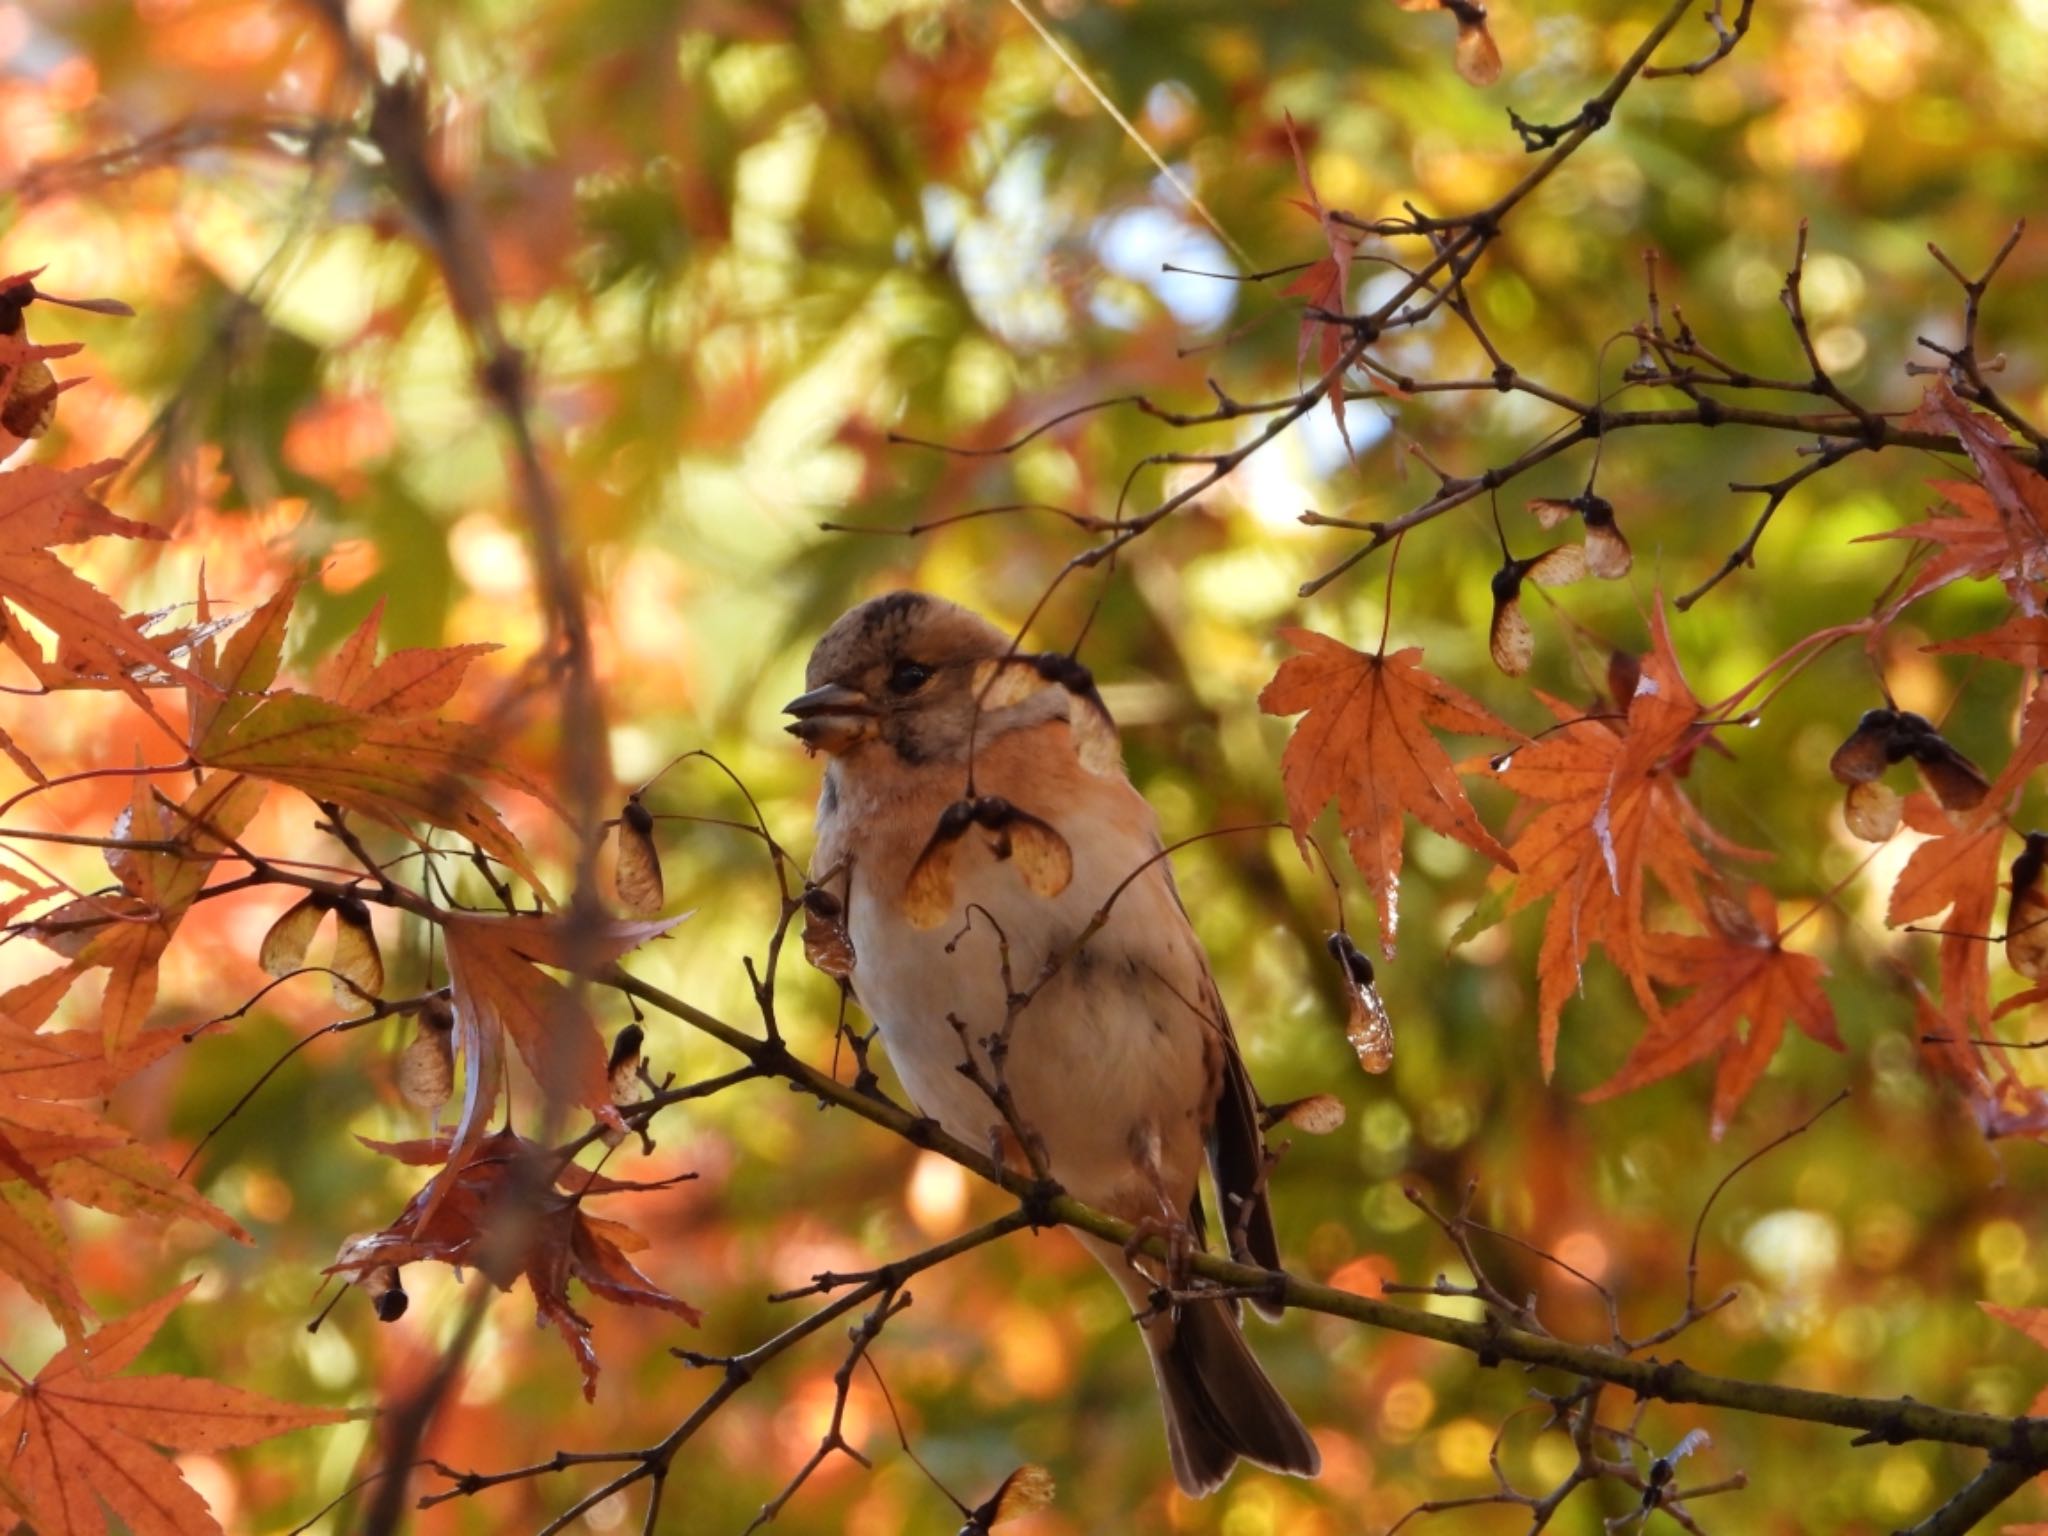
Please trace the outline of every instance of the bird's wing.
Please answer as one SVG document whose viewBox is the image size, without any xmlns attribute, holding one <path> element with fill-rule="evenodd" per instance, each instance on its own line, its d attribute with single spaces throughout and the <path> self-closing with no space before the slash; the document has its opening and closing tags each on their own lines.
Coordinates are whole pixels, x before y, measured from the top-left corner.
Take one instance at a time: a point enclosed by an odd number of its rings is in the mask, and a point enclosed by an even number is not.
<svg viewBox="0 0 2048 1536">
<path fill-rule="evenodd" d="M 1218 1215 L 1234 1259 L 1268 1268 L 1279 1268 L 1279 1251 L 1271 1203 L 1264 1176 L 1264 1145 L 1260 1104 L 1219 991 L 1197 940 L 1167 861 L 1157 864 L 1175 907 L 1189 927 L 1190 948 L 1199 967 L 1200 1009 L 1216 1029 L 1222 1048 L 1221 1083 L 1207 1137 L 1209 1163 L 1220 1207 Z M 1277 1310 L 1262 1302 L 1256 1304 L 1262 1315 L 1277 1316 Z"/>
<path fill-rule="evenodd" d="M 850 905 L 853 898 L 851 871 L 851 818 L 838 812 L 837 788 L 828 769 L 822 786 L 816 824 L 817 836 L 807 877 L 811 883 L 829 892 L 841 904 L 837 922 L 848 932 L 851 927 Z M 851 990 L 854 983 L 850 969 L 848 974 L 837 978 Z M 849 941 L 847 948 L 856 970 L 858 958 Z"/>
</svg>

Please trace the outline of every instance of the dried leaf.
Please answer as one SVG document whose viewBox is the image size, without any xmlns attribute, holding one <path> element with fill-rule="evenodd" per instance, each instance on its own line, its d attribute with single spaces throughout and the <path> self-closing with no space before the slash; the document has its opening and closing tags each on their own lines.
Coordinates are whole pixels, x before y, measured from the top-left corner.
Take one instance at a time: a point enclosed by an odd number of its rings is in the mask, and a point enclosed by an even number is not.
<svg viewBox="0 0 2048 1536">
<path fill-rule="evenodd" d="M 610 1102 L 615 1109 L 623 1109 L 640 1102 L 644 1096 L 645 1085 L 642 1080 L 644 1029 L 636 1023 L 626 1025 L 615 1037 L 607 1064 Z M 624 1139 L 626 1132 L 622 1125 L 613 1125 L 601 1128 L 601 1139 L 609 1146 L 618 1146 Z"/>
<path fill-rule="evenodd" d="M 447 1165 L 413 1196 L 400 1216 L 381 1232 L 351 1241 L 329 1271 L 358 1279 L 382 1268 L 427 1261 L 477 1269 L 504 1291 L 523 1275 L 533 1293 L 540 1319 L 557 1327 L 581 1364 L 586 1398 L 594 1399 L 599 1365 L 590 1337 L 590 1324 L 569 1304 L 568 1281 L 581 1280 L 591 1293 L 620 1304 L 656 1307 L 698 1324 L 698 1310 L 654 1285 L 625 1255 L 646 1244 L 631 1228 L 587 1214 L 583 1194 L 569 1195 L 546 1179 L 561 1161 L 558 1154 L 505 1129 L 484 1140 L 458 1165 Z"/>
<path fill-rule="evenodd" d="M 1066 653 L 1018 654 L 981 662 L 975 670 L 972 684 L 985 717 L 1029 707 L 1054 687 L 1061 691 L 1059 714 L 1068 722 L 1071 741 L 1083 767 L 1098 777 L 1119 777 L 1123 774 L 1122 743 L 1089 669 Z"/>
<path fill-rule="evenodd" d="M 659 913 L 665 898 L 662 867 L 653 837 L 654 818 L 635 796 L 626 802 L 619 817 L 617 847 L 614 868 L 614 887 L 621 905 L 636 915 L 646 917 Z"/>
<path fill-rule="evenodd" d="M 1452 14 L 1458 29 L 1454 53 L 1454 63 L 1461 77 L 1471 84 L 1483 86 L 1495 83 L 1501 74 L 1502 62 L 1498 49 L 1487 28 L 1487 7 L 1478 0 L 1393 0 L 1399 9 L 1411 12 L 1442 10 Z"/>
<path fill-rule="evenodd" d="M 363 1273 L 358 1283 L 371 1303 L 380 1323 L 394 1323 L 404 1316 L 409 1307 L 409 1294 L 404 1290 L 398 1267 L 386 1264 L 374 1266 Z"/>
<path fill-rule="evenodd" d="M 943 820 L 907 875 L 900 903 L 905 919 L 915 930 L 928 931 L 943 922 L 953 906 L 953 863 L 957 852 L 959 830 L 946 835 L 946 828 Z"/>
<path fill-rule="evenodd" d="M 1303 298 L 1306 308 L 1334 315 L 1345 314 L 1349 300 L 1351 269 L 1360 237 L 1333 218 L 1315 187 L 1291 112 L 1285 118 L 1285 127 L 1305 199 L 1295 203 L 1317 220 L 1328 252 L 1297 276 L 1282 290 L 1283 295 Z M 1319 341 L 1318 359 L 1320 371 L 1331 375 L 1325 392 L 1336 424 L 1350 451 L 1342 373 L 1332 372 L 1343 354 L 1345 335 L 1339 326 L 1306 313 L 1299 328 L 1297 369 L 1305 364 L 1312 341 Z"/>
<path fill-rule="evenodd" d="M 454 1041 L 464 1069 L 464 1094 L 449 1156 L 451 1171 L 459 1172 L 483 1136 L 497 1092 L 507 1036 L 538 1083 L 555 1103 L 575 1103 L 595 1113 L 603 1124 L 615 1124 L 605 1049 L 592 1021 L 567 988 L 537 967 L 567 968 L 573 963 L 596 970 L 684 921 L 688 914 L 660 920 L 608 921 L 592 930 L 552 915 L 491 916 L 449 912 L 442 924 L 456 1022 Z"/>
<path fill-rule="evenodd" d="M 1454 51 L 1454 62 L 1459 74 L 1470 84 L 1485 86 L 1497 82 L 1502 72 L 1502 58 L 1486 24 L 1484 7 L 1475 4 L 1464 7 L 1453 7 L 1448 0 L 1446 7 L 1460 10 L 1460 23 Z M 1469 23 L 1464 20 L 1463 14 L 1466 10 L 1477 12 L 1479 20 Z"/>
<path fill-rule="evenodd" d="M 1258 699 L 1265 714 L 1303 716 L 1283 753 L 1281 768 L 1290 821 L 1305 861 L 1309 826 L 1330 799 L 1337 800 L 1339 825 L 1379 910 L 1382 950 L 1394 954 L 1404 821 L 1407 814 L 1512 870 L 1513 860 L 1480 822 L 1432 730 L 1514 738 L 1514 733 L 1471 698 L 1419 668 L 1419 648 L 1369 655 L 1307 630 L 1283 629 L 1280 634 L 1303 654 L 1285 659 Z"/>
<path fill-rule="evenodd" d="M 1990 789 L 1989 782 L 1971 761 L 1935 733 L 1931 733 L 1915 745 L 1914 758 L 1923 778 L 1941 805 L 1951 811 L 1973 809 L 1983 802 Z"/>
</svg>

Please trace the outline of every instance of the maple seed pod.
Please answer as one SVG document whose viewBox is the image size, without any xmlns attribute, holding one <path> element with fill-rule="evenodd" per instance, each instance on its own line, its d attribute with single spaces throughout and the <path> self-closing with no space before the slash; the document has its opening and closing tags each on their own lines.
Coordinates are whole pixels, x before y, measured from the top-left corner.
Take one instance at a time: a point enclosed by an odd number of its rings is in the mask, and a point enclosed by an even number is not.
<svg viewBox="0 0 2048 1536">
<path fill-rule="evenodd" d="M 1879 777 L 1891 763 L 1899 760 L 1890 755 L 1889 748 L 1900 717 L 1889 708 L 1877 708 L 1865 712 L 1850 735 L 1830 758 L 1829 771 L 1838 782 L 1851 785 L 1870 781 Z"/>
<path fill-rule="evenodd" d="M 857 960 L 852 941 L 845 924 L 843 903 L 829 891 L 821 887 L 812 887 L 804 894 L 805 921 L 803 931 L 803 945 L 806 958 L 813 967 L 837 980 L 844 981 L 852 975 Z"/>
<path fill-rule="evenodd" d="M 638 1101 L 638 1073 L 642 1058 L 644 1031 L 640 1024 L 628 1024 L 616 1035 L 608 1061 L 607 1072 L 611 1087 L 611 1102 L 615 1105 L 629 1104 Z"/>
<path fill-rule="evenodd" d="M 615 1107 L 623 1108 L 640 1102 L 642 1085 L 640 1077 L 644 1029 L 636 1023 L 623 1027 L 613 1042 L 607 1066 L 609 1102 Z M 616 1147 L 623 1142 L 626 1132 L 618 1126 L 606 1126 L 600 1132 L 600 1139 L 608 1146 Z"/>
<path fill-rule="evenodd" d="M 1975 809 L 1989 793 L 1990 783 L 1971 761 L 1931 729 L 1913 744 L 1913 756 L 1923 778 L 1942 807 L 1950 811 Z"/>
<path fill-rule="evenodd" d="M 1585 549 L 1576 545 L 1560 545 L 1531 558 L 1507 560 L 1491 579 L 1494 608 L 1489 638 L 1490 653 L 1497 667 L 1508 676 L 1520 676 L 1526 673 L 1533 658 L 1533 636 L 1519 603 L 1524 581 L 1541 586 L 1564 585 L 1583 578 L 1588 570 Z"/>
<path fill-rule="evenodd" d="M 43 436 L 54 421 L 57 397 L 63 389 L 42 358 L 30 356 L 15 364 L 8 379 L 6 398 L 0 404 L 0 425 L 11 435 L 26 440 Z M 121 301 L 109 299 L 68 300 L 38 290 L 32 280 L 22 280 L 0 291 L 0 334 L 27 343 L 23 310 L 37 300 L 102 314 L 132 317 L 134 310 Z"/>
<path fill-rule="evenodd" d="M 984 1536 L 996 1526 L 1036 1513 L 1050 1506 L 1055 1496 L 1056 1485 L 1050 1470 L 1035 1464 L 1024 1464 L 1007 1476 L 990 1499 L 968 1513 L 958 1536 Z"/>
<path fill-rule="evenodd" d="M 1330 935 L 1326 945 L 1345 973 L 1349 1009 L 1345 1033 L 1365 1071 L 1375 1074 L 1384 1073 L 1392 1066 L 1394 1051 L 1392 1022 L 1376 989 L 1374 967 L 1346 933 L 1340 931 Z"/>
<path fill-rule="evenodd" d="M 333 903 L 337 921 L 331 967 L 338 975 L 334 983 L 334 993 L 339 1003 L 359 1005 L 365 998 L 380 997 L 384 984 L 384 967 L 367 905 L 354 896 Z"/>
<path fill-rule="evenodd" d="M 438 998 L 428 1002 L 419 1015 L 414 1038 L 400 1055 L 394 1075 L 401 1095 L 414 1106 L 435 1115 L 453 1096 L 453 1013 L 447 1001 Z"/>
<path fill-rule="evenodd" d="M 1592 575 L 1603 580 L 1621 579 L 1631 571 L 1633 559 L 1632 549 L 1616 522 L 1612 505 L 1604 499 L 1589 493 L 1582 501 L 1581 512 L 1585 528 L 1584 550 L 1587 568 Z"/>
<path fill-rule="evenodd" d="M 614 872 L 615 891 L 622 906 L 639 916 L 651 916 L 659 912 L 664 902 L 664 884 L 662 871 L 653 837 L 654 819 L 636 796 L 624 803 L 618 825 L 618 841 Z"/>
<path fill-rule="evenodd" d="M 366 1271 L 358 1282 L 370 1300 L 376 1315 L 381 1322 L 392 1323 L 404 1316 L 409 1306 L 409 1296 L 403 1287 L 398 1268 L 388 1264 L 374 1267 Z"/>
<path fill-rule="evenodd" d="M 1346 1111 L 1342 1102 L 1333 1095 L 1317 1094 L 1266 1107 L 1264 1118 L 1267 1130 L 1282 1122 L 1311 1135 L 1326 1135 L 1340 1129 L 1346 1121 Z"/>
<path fill-rule="evenodd" d="M 321 893 L 307 896 L 289 908 L 274 921 L 261 943 L 258 962 L 266 973 L 274 978 L 281 978 L 303 968 L 310 945 L 322 920 L 333 903 Z"/>
<path fill-rule="evenodd" d="M 1848 830 L 1859 839 L 1873 843 L 1884 843 L 1897 831 L 1902 819 L 1903 798 L 1880 779 L 1851 784 L 1845 796 L 1844 817 Z"/>
<path fill-rule="evenodd" d="M 2048 868 L 2048 835 L 2038 831 L 2027 833 L 2022 851 L 2015 857 L 2010 870 L 2010 897 L 2005 944 L 2008 961 L 2014 971 L 2032 981 L 2048 981 L 2048 895 L 2043 892 L 2044 868 Z"/>
</svg>

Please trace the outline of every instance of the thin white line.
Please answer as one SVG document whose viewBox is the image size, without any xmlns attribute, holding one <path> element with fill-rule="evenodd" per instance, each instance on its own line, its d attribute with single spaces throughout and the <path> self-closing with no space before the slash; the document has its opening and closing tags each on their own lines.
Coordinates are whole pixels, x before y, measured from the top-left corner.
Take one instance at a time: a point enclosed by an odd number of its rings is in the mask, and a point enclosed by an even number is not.
<svg viewBox="0 0 2048 1536">
<path fill-rule="evenodd" d="M 1247 269 L 1253 265 L 1249 256 L 1205 205 L 1192 189 L 1183 183 L 1168 164 L 1110 98 L 1091 78 L 1081 64 L 1022 0 L 1009 0 L 1010 4 L 1101 106 L 1141 149 L 1162 175 Z"/>
</svg>

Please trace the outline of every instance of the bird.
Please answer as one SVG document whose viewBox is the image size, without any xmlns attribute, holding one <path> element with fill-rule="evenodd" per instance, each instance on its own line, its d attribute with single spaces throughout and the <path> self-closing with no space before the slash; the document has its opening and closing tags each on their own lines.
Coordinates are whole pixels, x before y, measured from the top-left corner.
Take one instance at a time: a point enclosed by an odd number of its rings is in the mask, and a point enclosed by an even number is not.
<svg viewBox="0 0 2048 1536">
<path fill-rule="evenodd" d="M 824 891 L 852 957 L 833 966 L 872 1022 L 914 1107 L 956 1138 L 1028 1158 L 1072 1196 L 1133 1224 L 1140 1237 L 1128 1247 L 1076 1232 L 1131 1302 L 1150 1355 L 1177 1484 L 1195 1498 L 1219 1488 L 1240 1459 L 1300 1477 L 1320 1472 L 1319 1448 L 1248 1346 L 1233 1299 L 1159 1299 L 1162 1286 L 1184 1285 L 1185 1255 L 1204 1247 L 1205 1215 L 1197 1185 L 1205 1154 L 1231 1250 L 1241 1261 L 1279 1267 L 1258 1099 L 1198 938 L 1176 890 L 1152 809 L 1126 776 L 1115 726 L 1087 669 L 1065 654 L 1021 655 L 1004 632 L 971 610 L 924 592 L 896 591 L 859 603 L 830 626 L 809 656 L 805 692 L 786 706 L 792 734 L 826 760 L 818 805 L 812 888 Z M 1166 1261 L 1137 1252 L 1145 1236 L 1162 1237 Z"/>
</svg>

